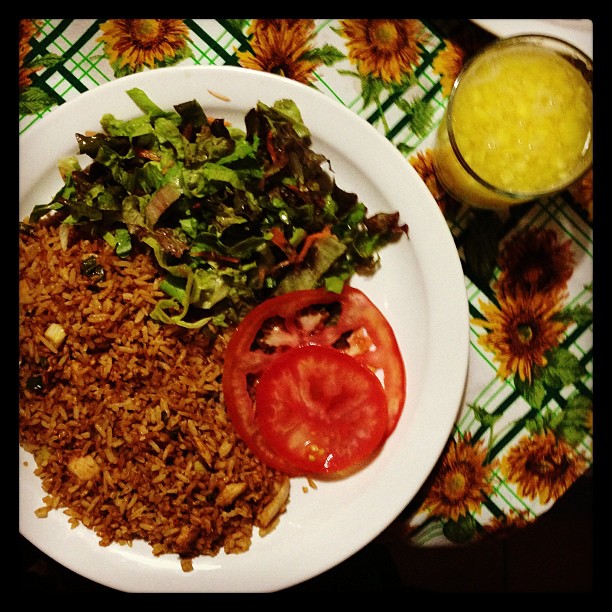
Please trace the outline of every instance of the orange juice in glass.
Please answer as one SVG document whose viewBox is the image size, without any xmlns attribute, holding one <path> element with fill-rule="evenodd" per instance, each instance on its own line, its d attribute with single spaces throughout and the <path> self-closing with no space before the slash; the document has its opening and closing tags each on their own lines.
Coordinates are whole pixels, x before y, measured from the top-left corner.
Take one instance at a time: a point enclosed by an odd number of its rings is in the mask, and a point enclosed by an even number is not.
<svg viewBox="0 0 612 612">
<path fill-rule="evenodd" d="M 592 166 L 593 148 L 593 121 L 592 62 L 582 51 L 559 39 L 542 35 L 522 35 L 499 40 L 485 47 L 466 64 L 454 83 L 445 115 L 438 130 L 434 154 L 434 167 L 438 178 L 447 191 L 459 201 L 472 206 L 491 209 L 502 209 L 563 190 L 578 180 Z"/>
</svg>

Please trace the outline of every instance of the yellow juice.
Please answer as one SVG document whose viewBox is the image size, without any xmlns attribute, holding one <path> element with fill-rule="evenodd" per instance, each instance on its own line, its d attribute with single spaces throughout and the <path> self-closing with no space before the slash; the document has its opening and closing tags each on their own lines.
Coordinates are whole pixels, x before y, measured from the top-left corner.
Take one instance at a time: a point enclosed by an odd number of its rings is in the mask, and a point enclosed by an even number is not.
<svg viewBox="0 0 612 612">
<path fill-rule="evenodd" d="M 459 78 L 446 115 L 439 129 L 434 160 L 438 177 L 451 194 L 461 201 L 477 206 L 493 208 L 527 201 L 537 196 L 555 192 L 569 185 L 586 171 L 592 162 L 592 89 L 580 70 L 555 51 L 536 45 L 495 46 L 475 59 Z M 451 145 L 453 135 L 458 151 L 477 179 L 462 165 Z"/>
</svg>

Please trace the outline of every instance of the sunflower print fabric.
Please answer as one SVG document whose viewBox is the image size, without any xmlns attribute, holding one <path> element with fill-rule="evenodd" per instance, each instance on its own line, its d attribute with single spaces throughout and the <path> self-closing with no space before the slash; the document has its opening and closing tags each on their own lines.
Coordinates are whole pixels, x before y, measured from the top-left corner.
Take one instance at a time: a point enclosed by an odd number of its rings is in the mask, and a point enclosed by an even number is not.
<svg viewBox="0 0 612 612">
<path fill-rule="evenodd" d="M 39 19 L 18 21 L 18 93 L 20 134 L 24 132 L 53 109 L 98 86 L 125 75 L 172 66 L 227 65 L 276 74 L 314 88 L 335 99 L 369 123 L 395 145 L 428 187 L 446 220 L 461 257 L 470 311 L 470 362 L 464 402 L 441 458 L 417 497 L 380 537 L 400 538 L 419 546 L 464 544 L 507 534 L 532 522 L 549 509 L 593 464 L 593 239 L 593 172 L 564 193 L 512 208 L 507 215 L 464 208 L 441 187 L 433 168 L 430 151 L 454 81 L 467 59 L 492 37 L 466 20 L 363 19 Z"/>
</svg>

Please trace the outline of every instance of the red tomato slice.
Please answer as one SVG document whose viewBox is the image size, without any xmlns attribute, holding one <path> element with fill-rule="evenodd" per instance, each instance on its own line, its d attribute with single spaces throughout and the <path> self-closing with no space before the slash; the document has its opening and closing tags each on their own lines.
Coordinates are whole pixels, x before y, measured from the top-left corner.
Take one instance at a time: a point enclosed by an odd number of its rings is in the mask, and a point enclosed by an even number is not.
<svg viewBox="0 0 612 612">
<path fill-rule="evenodd" d="M 387 405 L 385 393 L 379 380 L 373 372 L 345 353 L 329 347 L 309 345 L 292 349 L 280 355 L 262 375 L 256 388 L 256 420 L 262 435 L 271 448 L 306 473 L 331 474 L 351 467 L 366 460 L 381 444 L 387 430 Z"/>
<path fill-rule="evenodd" d="M 266 300 L 249 312 L 232 335 L 228 344 L 223 375 L 223 392 L 228 413 L 238 433 L 250 448 L 264 463 L 293 475 L 304 472 L 289 460 L 273 450 L 262 435 L 257 422 L 255 391 L 258 381 L 279 355 L 297 347 L 308 345 L 326 346 L 350 355 L 360 363 L 378 374 L 387 398 L 387 437 L 393 431 L 399 419 L 405 401 L 406 387 L 404 363 L 392 328 L 382 313 L 360 290 L 346 286 L 340 294 L 321 289 L 296 291 Z"/>
</svg>

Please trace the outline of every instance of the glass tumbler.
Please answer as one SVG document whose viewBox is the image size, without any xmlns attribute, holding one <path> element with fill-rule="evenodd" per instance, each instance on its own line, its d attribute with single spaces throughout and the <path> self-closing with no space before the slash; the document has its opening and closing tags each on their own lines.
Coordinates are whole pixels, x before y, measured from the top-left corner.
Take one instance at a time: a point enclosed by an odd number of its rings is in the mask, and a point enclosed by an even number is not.
<svg viewBox="0 0 612 612">
<path fill-rule="evenodd" d="M 455 81 L 444 117 L 438 129 L 433 155 L 434 168 L 439 181 L 454 198 L 467 205 L 490 209 L 502 209 L 561 191 L 580 179 L 592 165 L 593 151 L 592 60 L 576 47 L 559 39 L 543 35 L 520 35 L 498 40 L 484 47 L 466 63 Z"/>
</svg>

